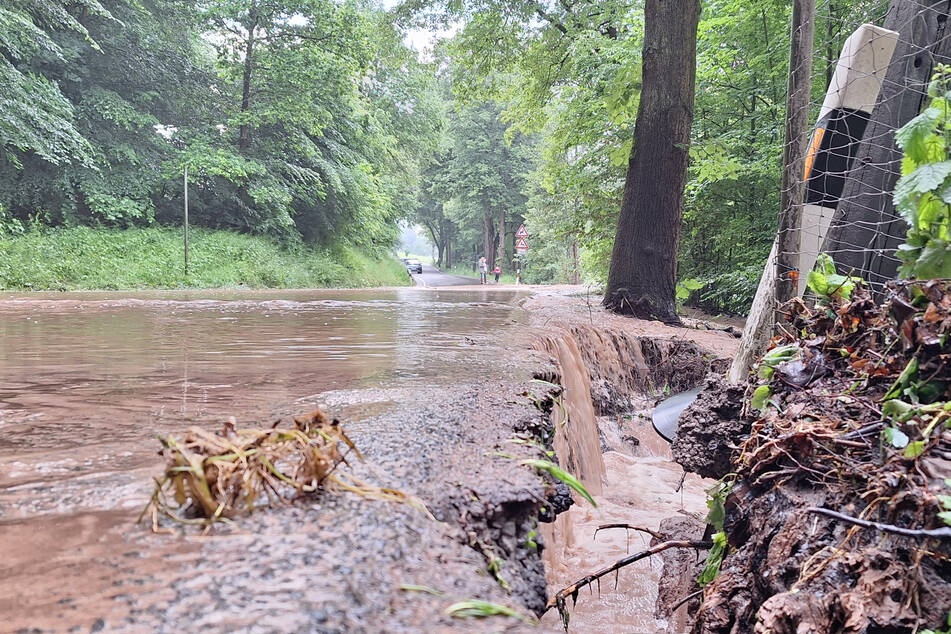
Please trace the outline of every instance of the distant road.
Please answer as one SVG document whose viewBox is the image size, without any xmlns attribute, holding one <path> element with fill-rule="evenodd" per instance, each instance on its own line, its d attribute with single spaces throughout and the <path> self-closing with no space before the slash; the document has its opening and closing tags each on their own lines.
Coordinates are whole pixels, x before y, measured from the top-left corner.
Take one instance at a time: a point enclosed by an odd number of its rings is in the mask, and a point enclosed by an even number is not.
<svg viewBox="0 0 951 634">
<path fill-rule="evenodd" d="M 434 287 L 438 286 L 479 285 L 479 279 L 474 277 L 468 277 L 445 274 L 430 264 L 423 263 L 423 272 L 420 274 L 413 274 L 412 276 L 418 285 Z"/>
</svg>

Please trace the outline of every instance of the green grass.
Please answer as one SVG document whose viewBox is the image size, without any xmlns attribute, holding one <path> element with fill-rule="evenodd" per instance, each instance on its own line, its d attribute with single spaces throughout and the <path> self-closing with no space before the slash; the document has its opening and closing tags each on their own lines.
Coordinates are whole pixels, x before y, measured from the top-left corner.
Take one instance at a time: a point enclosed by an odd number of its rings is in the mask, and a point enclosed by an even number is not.
<svg viewBox="0 0 951 634">
<path fill-rule="evenodd" d="M 189 274 L 184 275 L 182 231 L 167 228 L 115 229 L 78 227 L 65 229 L 34 231 L 18 236 L 0 238 L 0 290 L 48 290 L 182 288 L 230 288 L 244 286 L 254 288 L 362 287 L 408 285 L 410 281 L 404 266 L 393 256 L 374 257 L 350 247 L 324 249 L 301 245 L 284 246 L 266 237 L 195 228 L 190 231 Z"/>
</svg>

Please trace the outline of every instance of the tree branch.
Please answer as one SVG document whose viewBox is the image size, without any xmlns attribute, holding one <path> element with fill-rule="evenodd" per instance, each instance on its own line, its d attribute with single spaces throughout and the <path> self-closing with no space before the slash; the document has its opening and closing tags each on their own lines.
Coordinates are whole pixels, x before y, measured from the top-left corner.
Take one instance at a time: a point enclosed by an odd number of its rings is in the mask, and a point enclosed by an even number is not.
<svg viewBox="0 0 951 634">
<path fill-rule="evenodd" d="M 546 604 L 544 613 L 553 607 L 557 607 L 567 631 L 568 616 L 565 599 L 571 595 L 573 602 L 576 602 L 578 591 L 605 576 L 635 562 L 671 548 L 691 548 L 701 550 L 712 548 L 712 542 L 688 540 L 676 541 L 672 540 L 660 543 L 648 549 L 626 557 L 603 569 L 588 575 L 556 593 Z"/>
<path fill-rule="evenodd" d="M 951 526 L 942 527 L 937 529 L 909 529 L 892 525 L 864 520 L 823 508 L 817 507 L 810 507 L 806 511 L 829 517 L 833 519 L 867 528 L 872 528 L 880 531 L 916 539 L 951 539 Z"/>
</svg>

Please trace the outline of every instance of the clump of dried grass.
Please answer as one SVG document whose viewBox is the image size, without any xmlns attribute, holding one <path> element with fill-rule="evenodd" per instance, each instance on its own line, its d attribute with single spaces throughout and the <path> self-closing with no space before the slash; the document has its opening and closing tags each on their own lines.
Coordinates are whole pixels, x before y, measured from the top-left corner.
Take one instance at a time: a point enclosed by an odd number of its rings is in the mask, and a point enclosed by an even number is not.
<svg viewBox="0 0 951 634">
<path fill-rule="evenodd" d="M 181 523 L 210 526 L 217 521 L 229 522 L 234 517 L 275 503 L 288 503 L 299 497 L 322 490 L 328 492 L 348 491 L 378 500 L 404 502 L 428 514 L 422 502 L 397 490 L 369 485 L 345 471 L 348 455 L 362 456 L 336 419 L 331 419 L 320 409 L 306 415 L 293 417 L 293 427 L 282 426 L 280 419 L 268 429 L 236 429 L 232 418 L 218 434 L 192 427 L 181 437 L 170 435 L 160 439 L 163 447 L 160 453 L 167 461 L 164 475 L 157 479 L 152 497 L 139 519 L 151 513 L 154 529 L 158 528 L 160 515 Z"/>
</svg>

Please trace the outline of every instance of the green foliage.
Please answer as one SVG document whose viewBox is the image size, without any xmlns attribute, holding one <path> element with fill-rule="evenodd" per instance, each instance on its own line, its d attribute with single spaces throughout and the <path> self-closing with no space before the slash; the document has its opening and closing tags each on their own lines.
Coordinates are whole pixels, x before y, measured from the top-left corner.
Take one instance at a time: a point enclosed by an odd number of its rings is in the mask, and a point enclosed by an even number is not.
<svg viewBox="0 0 951 634">
<path fill-rule="evenodd" d="M 138 289 L 145 288 L 271 287 L 286 288 L 395 286 L 410 284 L 403 265 L 391 256 L 373 258 L 352 247 L 322 248 L 298 244 L 283 245 L 269 238 L 224 231 L 193 229 L 190 234 L 189 276 L 184 275 L 182 234 L 180 230 L 155 228 L 124 230 L 77 228 L 29 232 L 15 236 L 0 236 L 0 289 L 9 290 Z"/>
<path fill-rule="evenodd" d="M 692 278 L 678 282 L 675 289 L 675 296 L 678 304 L 683 304 L 689 297 L 692 291 L 698 290 L 704 287 L 704 283 L 696 279 Z"/>
<path fill-rule="evenodd" d="M 760 385 L 755 389 L 750 403 L 753 408 L 759 410 L 761 413 L 765 411 L 769 401 L 772 391 L 769 385 Z"/>
<path fill-rule="evenodd" d="M 189 166 L 191 223 L 329 245 L 347 243 L 377 255 L 386 251 L 396 238 L 396 220 L 413 209 L 422 168 L 438 144 L 445 114 L 431 66 L 420 62 L 382 10 L 369 4 L 316 0 L 175 2 L 108 0 L 21 0 L 0 10 L 0 206 L 6 219 L 26 225 L 131 227 L 179 222 L 183 198 L 182 168 Z"/>
<path fill-rule="evenodd" d="M 525 459 L 520 461 L 520 464 L 530 466 L 548 473 L 568 486 L 577 492 L 593 506 L 596 508 L 597 504 L 580 481 L 571 474 L 550 461 L 538 459 Z"/>
<path fill-rule="evenodd" d="M 723 313 L 735 315 L 743 315 L 747 313 L 751 305 L 763 270 L 762 262 L 755 262 L 740 268 L 728 270 L 708 278 L 702 288 L 692 294 L 687 303 L 702 309 L 712 314 L 718 314 Z"/>
<path fill-rule="evenodd" d="M 481 600 L 472 599 L 455 603 L 449 606 L 445 613 L 455 618 L 484 618 L 494 616 L 503 616 L 517 619 L 527 623 L 532 623 L 532 621 L 509 607 Z"/>
<path fill-rule="evenodd" d="M 951 159 L 951 71 L 951 67 L 939 65 L 929 87 L 930 105 L 896 133 L 897 144 L 904 150 L 901 179 L 897 182 L 894 194 L 895 205 L 909 225 L 905 243 L 899 248 L 898 255 L 903 263 L 899 273 L 906 278 L 926 279 L 951 276 Z"/>
<path fill-rule="evenodd" d="M 716 578 L 719 574 L 723 559 L 726 553 L 728 546 L 725 533 L 721 531 L 713 534 L 713 545 L 706 558 L 704 567 L 698 579 L 698 584 L 702 587 L 706 586 Z"/>
<path fill-rule="evenodd" d="M 835 299 L 848 301 L 857 284 L 863 284 L 862 278 L 837 274 L 833 260 L 828 254 L 823 253 L 818 256 L 814 269 L 808 273 L 807 284 L 808 288 L 822 300 L 826 302 Z"/>
</svg>

